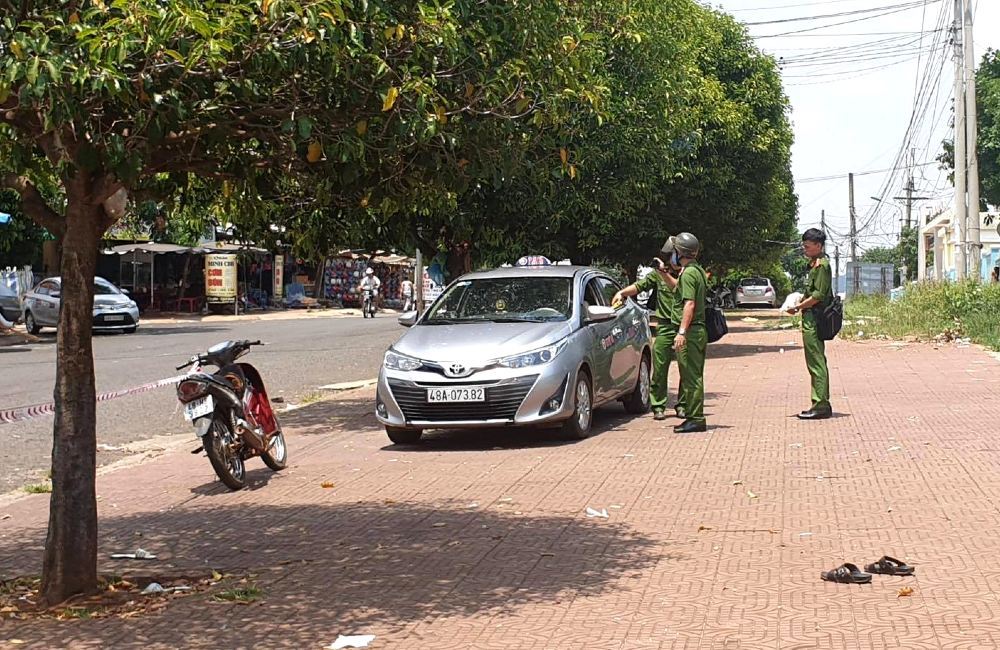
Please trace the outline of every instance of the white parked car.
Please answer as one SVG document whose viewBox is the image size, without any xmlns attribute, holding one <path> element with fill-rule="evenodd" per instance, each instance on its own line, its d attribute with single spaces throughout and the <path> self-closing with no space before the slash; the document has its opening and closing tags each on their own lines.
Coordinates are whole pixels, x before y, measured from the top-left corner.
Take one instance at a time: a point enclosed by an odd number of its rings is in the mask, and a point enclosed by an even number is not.
<svg viewBox="0 0 1000 650">
<path fill-rule="evenodd" d="M 778 305 L 776 292 L 770 280 L 762 277 L 755 277 L 742 279 L 737 288 L 735 300 L 736 307 L 740 307 L 751 304 L 766 305 L 773 308 Z"/>
<path fill-rule="evenodd" d="M 128 295 L 113 284 L 98 276 L 94 281 L 93 330 L 98 331 L 122 331 L 128 333 L 134 332 L 139 324 L 139 312 L 136 304 Z M 53 277 L 44 280 L 25 295 L 22 304 L 24 323 L 29 333 L 36 334 L 44 327 L 57 327 L 59 318 L 61 287 L 60 277 Z"/>
</svg>

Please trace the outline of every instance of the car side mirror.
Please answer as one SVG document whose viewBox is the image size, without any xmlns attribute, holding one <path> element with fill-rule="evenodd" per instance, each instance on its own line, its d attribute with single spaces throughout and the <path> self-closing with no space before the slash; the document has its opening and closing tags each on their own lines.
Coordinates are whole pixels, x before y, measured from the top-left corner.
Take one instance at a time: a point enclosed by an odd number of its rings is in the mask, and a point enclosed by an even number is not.
<svg viewBox="0 0 1000 650">
<path fill-rule="evenodd" d="M 586 309 L 585 316 L 588 323 L 596 323 L 610 321 L 616 317 L 616 310 L 610 307 L 602 306 L 588 306 Z"/>
<path fill-rule="evenodd" d="M 417 311 L 410 311 L 404 313 L 398 317 L 397 321 L 401 326 L 409 328 L 414 326 L 418 320 L 419 314 Z"/>
<path fill-rule="evenodd" d="M 126 289 L 121 289 L 121 292 L 125 295 L 130 295 L 130 291 Z"/>
</svg>

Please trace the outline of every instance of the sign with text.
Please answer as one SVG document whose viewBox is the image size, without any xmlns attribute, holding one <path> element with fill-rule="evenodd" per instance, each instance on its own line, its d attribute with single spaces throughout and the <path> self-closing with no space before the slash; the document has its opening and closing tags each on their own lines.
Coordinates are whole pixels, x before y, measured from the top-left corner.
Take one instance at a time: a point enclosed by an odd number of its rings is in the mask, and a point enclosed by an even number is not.
<svg viewBox="0 0 1000 650">
<path fill-rule="evenodd" d="M 273 262 L 273 297 L 275 301 L 279 301 L 283 296 L 283 283 L 284 257 L 281 255 L 275 255 Z"/>
<path fill-rule="evenodd" d="M 208 302 L 230 302 L 235 300 L 237 296 L 237 254 L 206 254 L 205 278 L 206 282 L 205 293 Z"/>
</svg>

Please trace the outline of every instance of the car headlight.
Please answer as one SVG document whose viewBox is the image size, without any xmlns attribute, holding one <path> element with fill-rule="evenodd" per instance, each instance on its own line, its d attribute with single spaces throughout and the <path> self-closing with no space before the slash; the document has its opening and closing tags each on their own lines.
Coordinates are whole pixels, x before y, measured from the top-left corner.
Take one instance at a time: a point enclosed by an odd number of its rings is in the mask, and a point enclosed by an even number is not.
<svg viewBox="0 0 1000 650">
<path fill-rule="evenodd" d="M 500 359 L 497 363 L 501 366 L 514 369 L 542 365 L 551 362 L 566 346 L 566 341 L 564 341 L 536 350 Z"/>
<path fill-rule="evenodd" d="M 398 353 L 392 350 L 388 350 L 385 355 L 384 362 L 384 367 L 387 369 L 405 371 L 411 371 L 419 369 L 423 364 L 420 360 L 404 355 Z"/>
</svg>

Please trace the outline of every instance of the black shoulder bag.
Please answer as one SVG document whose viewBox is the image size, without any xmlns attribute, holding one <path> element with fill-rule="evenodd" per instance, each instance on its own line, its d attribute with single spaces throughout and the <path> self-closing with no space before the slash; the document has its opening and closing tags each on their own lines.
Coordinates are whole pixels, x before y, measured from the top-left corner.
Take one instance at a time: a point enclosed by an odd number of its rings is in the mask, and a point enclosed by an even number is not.
<svg viewBox="0 0 1000 650">
<path fill-rule="evenodd" d="M 843 325 L 843 304 L 839 296 L 835 294 L 829 305 L 818 305 L 812 308 L 816 322 L 817 332 L 821 340 L 828 341 L 834 339 L 841 330 Z"/>
</svg>

